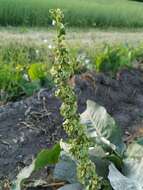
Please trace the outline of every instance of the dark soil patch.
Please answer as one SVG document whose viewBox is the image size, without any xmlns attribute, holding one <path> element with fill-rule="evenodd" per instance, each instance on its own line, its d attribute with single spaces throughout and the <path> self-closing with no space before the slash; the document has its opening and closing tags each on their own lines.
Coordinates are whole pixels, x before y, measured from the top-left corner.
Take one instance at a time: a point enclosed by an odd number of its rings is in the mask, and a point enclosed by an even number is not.
<svg viewBox="0 0 143 190">
<path fill-rule="evenodd" d="M 11 179 L 15 177 L 19 169 L 30 163 L 37 153 L 43 148 L 49 147 L 62 137 L 66 136 L 61 128 L 62 119 L 59 114 L 59 110 L 60 102 L 54 97 L 52 92 L 48 92 L 47 90 L 43 90 L 36 95 L 32 97 L 26 99 L 19 102 L 11 103 L 7 105 L 0 108 L 0 178 L 7 176 Z"/>
<path fill-rule="evenodd" d="M 86 106 L 85 103 L 87 99 L 90 99 L 104 106 L 107 110 L 114 118 L 119 126 L 123 129 L 124 133 L 127 130 L 132 131 L 134 128 L 134 126 L 142 127 L 140 125 L 143 118 L 143 72 L 139 70 L 124 70 L 117 73 L 116 79 L 112 79 L 112 78 L 102 73 L 97 74 L 93 73 L 86 73 L 79 76 L 75 77 L 76 90 L 79 95 L 78 97 L 79 111 L 83 112 Z"/>
<path fill-rule="evenodd" d="M 32 97 L 26 99 L 19 102 L 11 103 L 0 107 L 0 180 L 7 176 L 9 179 L 14 179 L 20 168 L 30 163 L 32 159 L 42 148 L 49 147 L 61 138 L 67 137 L 61 127 L 62 119 L 59 113 L 60 101 L 54 97 L 54 93 L 45 89 Z M 71 80 L 71 84 L 75 86 L 75 90 L 78 96 L 79 113 L 85 110 L 86 104 L 86 100 L 89 99 L 93 100 L 104 106 L 107 110 L 115 119 L 119 126 L 123 129 L 124 133 L 129 132 L 133 132 L 137 127 L 142 128 L 143 110 L 143 72 L 138 70 L 123 70 L 117 74 L 116 80 L 104 74 L 86 73 L 75 77 Z"/>
</svg>

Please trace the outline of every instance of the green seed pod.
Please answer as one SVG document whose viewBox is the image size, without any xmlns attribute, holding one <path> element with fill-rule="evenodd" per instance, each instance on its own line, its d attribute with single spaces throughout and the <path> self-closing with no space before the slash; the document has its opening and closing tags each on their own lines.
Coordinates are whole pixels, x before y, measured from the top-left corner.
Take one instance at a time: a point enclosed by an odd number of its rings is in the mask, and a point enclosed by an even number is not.
<svg viewBox="0 0 143 190">
<path fill-rule="evenodd" d="M 85 127 L 80 122 L 79 114 L 77 112 L 77 103 L 75 94 L 73 88 L 69 86 L 68 82 L 69 78 L 73 76 L 75 67 L 76 64 L 71 62 L 70 57 L 68 51 L 65 44 L 65 28 L 63 24 L 63 20 L 64 16 L 61 10 L 60 9 L 56 9 L 50 11 L 53 21 L 53 25 L 56 26 L 57 32 L 57 43 L 56 41 L 57 46 L 55 49 L 55 62 L 51 70 L 51 73 L 54 79 L 57 89 L 55 95 L 59 97 L 62 101 L 63 102 L 60 110 L 61 114 L 64 118 L 63 127 L 67 133 L 69 138 L 70 148 L 70 152 L 77 162 L 77 176 L 79 180 L 80 183 L 84 186 L 86 190 L 96 190 L 100 189 L 100 180 L 96 173 L 96 168 L 89 158 L 88 153 L 89 148 L 90 144 L 88 137 L 86 136 Z"/>
</svg>

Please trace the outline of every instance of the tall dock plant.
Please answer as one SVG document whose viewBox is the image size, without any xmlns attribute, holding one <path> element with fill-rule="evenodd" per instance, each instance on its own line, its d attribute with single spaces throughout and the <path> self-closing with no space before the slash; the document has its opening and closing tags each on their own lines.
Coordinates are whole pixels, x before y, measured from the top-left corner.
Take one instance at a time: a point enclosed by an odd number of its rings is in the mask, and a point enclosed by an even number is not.
<svg viewBox="0 0 143 190">
<path fill-rule="evenodd" d="M 57 31 L 57 35 L 55 51 L 55 61 L 51 70 L 51 73 L 53 77 L 57 90 L 56 89 L 55 95 L 61 99 L 62 100 L 62 104 L 60 110 L 61 114 L 64 118 L 63 127 L 69 137 L 68 142 L 70 145 L 70 152 L 77 162 L 77 177 L 80 183 L 84 186 L 86 190 L 97 190 L 100 188 L 99 177 L 97 176 L 96 169 L 95 165 L 89 158 L 88 152 L 90 144 L 89 140 L 86 134 L 84 129 L 85 127 L 80 122 L 80 118 L 78 113 L 77 112 L 77 102 L 75 93 L 73 87 L 69 86 L 68 81 L 74 74 L 75 63 L 72 62 L 70 58 L 69 53 L 66 47 L 65 40 L 65 27 L 63 23 L 64 16 L 62 11 L 60 9 L 56 9 L 54 10 L 50 10 L 50 13 L 52 17 L 53 21 L 53 25 L 55 25 Z"/>
</svg>

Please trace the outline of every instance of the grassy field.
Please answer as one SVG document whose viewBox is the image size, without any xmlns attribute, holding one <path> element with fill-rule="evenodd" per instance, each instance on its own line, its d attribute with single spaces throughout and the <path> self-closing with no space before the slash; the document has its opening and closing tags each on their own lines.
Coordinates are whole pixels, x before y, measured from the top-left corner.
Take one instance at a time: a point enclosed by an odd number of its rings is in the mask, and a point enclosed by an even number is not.
<svg viewBox="0 0 143 190">
<path fill-rule="evenodd" d="M 48 26 L 51 22 L 49 16 L 49 9 L 58 7 L 63 9 L 65 14 L 65 21 L 68 26 L 84 27 L 88 26 L 93 27 L 97 26 L 100 27 L 107 27 L 111 26 L 116 27 L 131 27 L 129 28 L 138 27 L 143 27 L 143 3 L 139 2 L 124 0 L 93 0 L 74 0 L 70 1 L 64 0 L 0 0 L 0 24 L 3 26 L 11 25 L 16 26 L 26 25 L 35 26 Z"/>
<path fill-rule="evenodd" d="M 75 28 L 70 28 L 67 30 L 67 34 L 66 38 L 68 45 L 72 48 L 80 47 L 84 49 L 90 49 L 90 50 L 94 47 L 100 47 L 105 45 L 106 44 L 112 45 L 123 44 L 128 44 L 134 46 L 143 43 L 143 32 L 142 30 L 134 31 L 127 29 L 129 30 L 124 30 L 112 29 L 104 30 L 88 28 L 83 29 Z M 53 44 L 53 40 L 55 37 L 55 32 L 53 29 L 49 28 L 37 28 L 31 27 L 33 28 L 21 27 L 1 27 L 0 30 L 0 44 L 4 45 L 11 42 L 27 44 L 33 44 L 33 43 L 41 46 L 42 45 L 49 47 L 48 46 Z"/>
</svg>

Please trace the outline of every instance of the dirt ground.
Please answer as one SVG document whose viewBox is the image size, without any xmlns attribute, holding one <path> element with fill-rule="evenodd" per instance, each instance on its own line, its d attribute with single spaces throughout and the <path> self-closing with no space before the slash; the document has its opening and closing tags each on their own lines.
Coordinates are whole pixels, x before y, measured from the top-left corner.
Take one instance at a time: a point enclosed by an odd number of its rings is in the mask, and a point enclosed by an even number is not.
<svg viewBox="0 0 143 190">
<path fill-rule="evenodd" d="M 61 103 L 58 99 L 54 97 L 54 92 L 43 89 L 38 93 L 33 96 L 14 103 L 9 103 L 0 107 L 0 179 L 2 180 L 6 177 L 14 179 L 20 169 L 26 165 L 31 163 L 32 158 L 43 148 L 49 147 L 61 138 L 67 138 L 61 127 L 62 119 L 59 112 L 59 108 Z M 71 84 L 75 86 L 75 91 L 78 97 L 79 113 L 83 112 L 86 107 L 86 100 L 91 99 L 104 106 L 107 110 L 115 119 L 118 125 L 123 129 L 124 137 L 134 138 L 138 135 L 142 135 L 143 133 L 134 132 L 137 128 L 142 129 L 143 111 L 143 71 L 134 69 L 130 70 L 121 70 L 114 79 L 102 73 L 86 73 L 76 76 L 71 80 Z"/>
</svg>

